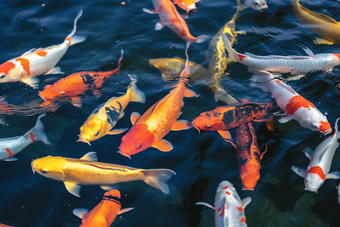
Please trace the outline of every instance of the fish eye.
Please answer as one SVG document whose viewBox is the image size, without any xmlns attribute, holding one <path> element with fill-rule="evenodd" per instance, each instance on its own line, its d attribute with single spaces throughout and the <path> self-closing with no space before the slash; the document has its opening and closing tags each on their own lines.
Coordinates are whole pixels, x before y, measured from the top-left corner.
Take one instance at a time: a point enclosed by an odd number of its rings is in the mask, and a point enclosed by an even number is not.
<svg viewBox="0 0 340 227">
<path fill-rule="evenodd" d="M 209 125 L 211 126 L 206 126 L 207 129 L 211 128 L 213 126 Z"/>
<path fill-rule="evenodd" d="M 99 135 L 99 131 L 98 130 L 95 134 L 95 136 L 98 136 Z"/>
<path fill-rule="evenodd" d="M 182 1 L 181 5 L 184 6 L 185 5 Z"/>
<path fill-rule="evenodd" d="M 260 4 L 256 1 L 254 1 L 255 6 L 256 5 L 258 5 Z"/>
<path fill-rule="evenodd" d="M 6 75 L 1 75 L 0 78 L 1 79 L 5 78 Z"/>
<path fill-rule="evenodd" d="M 41 173 L 44 174 L 48 173 L 48 171 L 46 170 L 41 170 Z"/>
<path fill-rule="evenodd" d="M 137 147 L 137 149 L 140 149 L 142 146 L 142 144 L 139 144 Z"/>
<path fill-rule="evenodd" d="M 61 95 L 65 95 L 65 92 L 63 91 L 62 90 Z"/>
</svg>

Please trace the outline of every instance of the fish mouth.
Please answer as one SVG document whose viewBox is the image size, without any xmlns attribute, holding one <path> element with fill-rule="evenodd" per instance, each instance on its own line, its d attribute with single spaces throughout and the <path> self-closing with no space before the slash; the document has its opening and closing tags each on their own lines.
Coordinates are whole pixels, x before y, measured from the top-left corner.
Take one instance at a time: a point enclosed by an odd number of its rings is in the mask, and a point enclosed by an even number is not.
<svg viewBox="0 0 340 227">
<path fill-rule="evenodd" d="M 131 156 L 122 152 L 121 150 L 120 150 L 116 152 L 124 156 L 129 158 L 131 161 Z"/>
<path fill-rule="evenodd" d="M 79 139 L 75 142 L 81 142 L 86 143 L 90 146 L 91 146 L 90 142 L 87 140 L 79 137 Z"/>
<path fill-rule="evenodd" d="M 198 8 L 194 5 L 196 4 L 191 4 L 190 6 L 189 4 L 187 11 L 185 12 L 189 13 L 190 10 L 195 10 Z"/>
<path fill-rule="evenodd" d="M 326 135 L 332 132 L 332 128 L 329 129 L 323 132 L 321 132 L 322 135 Z"/>
</svg>

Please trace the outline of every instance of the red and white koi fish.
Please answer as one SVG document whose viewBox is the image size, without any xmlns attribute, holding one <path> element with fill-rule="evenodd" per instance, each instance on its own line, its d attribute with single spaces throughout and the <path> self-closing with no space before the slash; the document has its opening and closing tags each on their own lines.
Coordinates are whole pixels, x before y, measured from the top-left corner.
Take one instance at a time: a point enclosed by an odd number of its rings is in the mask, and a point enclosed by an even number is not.
<svg viewBox="0 0 340 227">
<path fill-rule="evenodd" d="M 147 9 L 143 8 L 143 11 L 147 13 L 154 14 L 158 14 L 160 18 L 160 22 L 156 23 L 155 30 L 159 30 L 163 28 L 165 26 L 167 26 L 179 36 L 183 39 L 188 43 L 195 43 L 193 42 L 201 43 L 205 41 L 208 37 L 209 36 L 203 35 L 199 36 L 196 38 L 190 34 L 189 28 L 188 27 L 186 23 L 173 4 L 170 0 L 152 0 L 155 10 Z"/>
<path fill-rule="evenodd" d="M 75 215 L 82 219 L 82 223 L 79 227 L 110 227 L 113 222 L 116 218 L 116 216 L 134 209 L 135 208 L 126 208 L 121 210 L 121 204 L 120 200 L 121 196 L 120 192 L 117 190 L 112 190 L 105 193 L 100 203 L 89 212 L 88 210 L 80 208 L 72 210 Z"/>
<path fill-rule="evenodd" d="M 197 8 L 195 4 L 196 3 L 200 1 L 201 0 L 172 0 L 172 2 L 182 9 L 186 11 L 187 11 L 187 13 L 191 10 L 195 10 Z"/>
<path fill-rule="evenodd" d="M 46 116 L 46 114 L 41 114 L 38 118 L 35 126 L 30 130 L 22 136 L 13 137 L 9 138 L 4 138 L 0 139 L 0 160 L 11 161 L 15 161 L 18 159 L 12 156 L 14 156 L 15 155 L 32 143 L 37 141 L 41 141 L 45 143 L 47 145 L 52 145 L 48 139 L 45 133 L 43 132 L 44 126 L 40 120 L 41 118 Z"/>
<path fill-rule="evenodd" d="M 187 60 L 186 58 L 185 68 L 181 74 L 180 79 L 175 88 L 167 95 L 161 99 L 146 111 L 141 117 L 139 113 L 132 113 L 131 120 L 133 126 L 123 138 L 121 144 L 120 144 L 118 153 L 130 158 L 130 156 L 143 151 L 151 146 L 165 152 L 171 151 L 173 147 L 171 143 L 163 138 L 165 136 L 172 130 L 176 131 L 190 128 L 192 127 L 191 123 L 186 120 L 177 120 L 180 114 L 181 108 L 183 104 L 183 97 L 197 97 L 196 93 L 186 88 L 185 85 L 187 81 L 187 76 L 189 73 L 188 60 L 188 56 L 186 51 Z"/>
<path fill-rule="evenodd" d="M 197 202 L 196 205 L 204 205 L 215 210 L 215 227 L 245 227 L 247 226 L 244 212 L 244 208 L 251 202 L 251 197 L 244 198 L 242 201 L 231 183 L 227 181 L 222 181 L 219 186 L 216 193 L 215 200 L 215 207 L 207 203 L 203 202 Z"/>
<path fill-rule="evenodd" d="M 332 136 L 330 136 L 317 146 L 314 152 L 310 149 L 304 150 L 305 154 L 310 160 L 307 170 L 293 166 L 291 168 L 295 173 L 304 178 L 305 188 L 304 190 L 308 190 L 313 192 L 317 192 L 317 191 L 322 185 L 326 179 L 340 179 L 340 172 L 336 171 L 336 172 L 329 173 L 331 165 L 335 152 L 339 145 L 338 139 L 340 138 L 340 134 L 338 131 L 338 121 L 340 118 L 337 118 L 335 125 L 335 131 Z"/>
<path fill-rule="evenodd" d="M 326 70 L 328 71 L 332 69 L 336 66 L 340 64 L 340 53 L 332 53 L 314 54 L 310 49 L 303 47 L 305 51 L 310 56 L 278 56 L 276 55 L 260 56 L 249 53 L 241 54 L 235 51 L 231 46 L 229 41 L 223 33 L 222 35 L 222 39 L 225 47 L 228 53 L 229 59 L 232 61 L 241 63 L 251 68 L 259 70 L 263 70 L 271 72 L 285 73 L 289 73 L 296 76 L 302 77 L 309 72 L 317 70 Z"/>
<path fill-rule="evenodd" d="M 56 45 L 51 46 L 44 48 L 33 49 L 28 51 L 19 57 L 11 59 L 4 63 L 0 65 L 0 83 L 16 82 L 20 81 L 29 85 L 36 89 L 38 88 L 39 79 L 35 77 L 44 74 L 50 74 L 61 73 L 60 68 L 55 66 L 67 51 L 69 47 L 73 45 L 84 41 L 87 38 L 84 36 L 75 36 L 77 20 L 82 16 L 82 10 L 80 10 L 77 15 L 74 21 L 74 26 L 72 31 L 66 38 L 62 44 Z"/>
<path fill-rule="evenodd" d="M 249 86 L 261 88 L 265 92 L 271 92 L 271 97 L 274 98 L 279 107 L 288 115 L 278 120 L 280 123 L 284 123 L 292 119 L 293 119 L 299 122 L 301 126 L 310 129 L 314 131 L 318 131 L 326 134 L 330 133 L 332 129 L 325 115 L 322 114 L 315 106 L 315 105 L 300 95 L 288 85 L 277 79 L 273 79 L 278 75 L 274 75 L 269 72 L 261 70 L 258 71 L 250 69 L 253 74 L 252 79 L 253 83 Z"/>
</svg>

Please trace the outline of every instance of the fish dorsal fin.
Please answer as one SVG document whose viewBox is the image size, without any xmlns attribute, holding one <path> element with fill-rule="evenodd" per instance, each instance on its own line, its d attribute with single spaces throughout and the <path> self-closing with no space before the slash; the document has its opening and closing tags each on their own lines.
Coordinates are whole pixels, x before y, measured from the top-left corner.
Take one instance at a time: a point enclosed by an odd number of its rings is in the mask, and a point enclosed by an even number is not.
<svg viewBox="0 0 340 227">
<path fill-rule="evenodd" d="M 133 112 L 130 117 L 130 118 L 132 125 L 136 125 L 135 124 L 140 117 L 141 115 L 139 113 L 135 112 Z"/>
<path fill-rule="evenodd" d="M 323 156 L 326 152 L 330 146 L 330 143 L 324 150 L 322 153 L 319 158 L 319 162 L 321 162 Z"/>
<path fill-rule="evenodd" d="M 69 192 L 75 196 L 80 197 L 79 191 L 80 191 L 81 186 L 74 183 L 68 182 L 64 182 L 66 188 Z"/>
<path fill-rule="evenodd" d="M 158 104 L 157 102 L 151 113 L 152 114 L 156 111 L 159 106 L 160 108 L 160 106 L 168 97 L 171 93 L 171 90 L 170 93 L 164 97 L 160 100 L 159 99 Z"/>
<path fill-rule="evenodd" d="M 304 7 L 301 7 L 301 9 L 302 9 L 307 12 L 307 13 L 312 15 L 322 20 L 332 23 L 337 23 L 337 21 L 336 21 L 332 18 L 322 13 L 319 13 L 319 14 L 312 11 Z"/>
<path fill-rule="evenodd" d="M 247 197 L 243 199 L 242 199 L 241 203 L 242 201 L 242 206 L 243 210 L 252 200 L 251 197 Z"/>
<path fill-rule="evenodd" d="M 318 14 L 328 22 L 332 23 L 337 24 L 338 22 L 329 16 L 325 14 L 322 13 Z"/>
<path fill-rule="evenodd" d="M 118 213 L 118 215 L 125 213 L 134 209 L 133 207 L 131 208 L 127 208 L 121 209 Z"/>
<path fill-rule="evenodd" d="M 88 153 L 84 155 L 84 156 L 79 159 L 83 160 L 94 161 L 98 161 L 98 159 L 96 153 L 97 152 L 88 152 Z"/>
<path fill-rule="evenodd" d="M 20 56 L 23 57 L 31 54 L 35 52 L 35 50 L 43 49 L 41 48 L 37 48 L 39 49 L 34 48 L 32 49 L 27 51 Z"/>
<path fill-rule="evenodd" d="M 85 219 L 84 218 L 89 211 L 89 210 L 82 208 L 77 208 L 73 210 L 73 214 L 81 219 Z"/>
<path fill-rule="evenodd" d="M 298 95 L 298 94 L 295 90 L 285 83 L 281 81 L 278 83 L 276 84 L 278 84 L 286 89 L 292 93 L 296 95 Z"/>
<path fill-rule="evenodd" d="M 254 58 L 271 59 L 309 59 L 312 57 L 308 56 L 294 56 L 296 55 L 288 56 L 272 55 L 265 56 L 261 56 L 257 55 L 247 52 L 243 53 L 249 57 Z"/>
<path fill-rule="evenodd" d="M 86 163 L 87 165 L 96 167 L 97 168 L 108 170 L 119 171 L 124 172 L 128 172 L 128 170 L 121 168 L 112 166 L 111 168 L 111 166 L 107 166 L 107 164 L 105 165 L 101 165 L 101 164 L 97 162 L 98 163 Z M 115 186 L 114 188 L 116 188 Z"/>
<path fill-rule="evenodd" d="M 215 207 L 205 202 L 196 202 L 195 205 L 202 205 L 212 209 L 215 210 Z"/>
</svg>

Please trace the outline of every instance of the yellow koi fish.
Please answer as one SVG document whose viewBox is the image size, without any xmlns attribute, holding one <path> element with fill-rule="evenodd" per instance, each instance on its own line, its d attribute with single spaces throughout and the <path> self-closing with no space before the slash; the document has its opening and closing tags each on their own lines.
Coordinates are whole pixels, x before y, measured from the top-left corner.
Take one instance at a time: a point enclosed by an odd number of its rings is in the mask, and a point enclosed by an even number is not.
<svg viewBox="0 0 340 227">
<path fill-rule="evenodd" d="M 136 84 L 137 80 L 129 75 L 132 81 L 125 95 L 118 97 L 113 97 L 105 103 L 98 106 L 92 113 L 85 122 L 80 128 L 80 132 L 78 142 L 88 143 L 90 145 L 90 141 L 91 142 L 100 138 L 108 134 L 113 135 L 119 134 L 126 131 L 129 128 L 121 129 L 112 129 L 116 124 L 120 118 L 124 117 L 124 111 L 127 106 L 130 102 L 136 102 L 145 103 L 145 94 L 137 88 Z"/>
<path fill-rule="evenodd" d="M 98 162 L 95 152 L 90 152 L 79 159 L 49 156 L 34 160 L 31 162 L 33 173 L 36 172 L 45 177 L 64 182 L 66 189 L 72 194 L 80 198 L 79 192 L 81 187 L 80 185 L 100 185 L 103 190 L 111 190 L 113 184 L 138 180 L 142 180 L 147 184 L 160 190 L 165 194 L 169 194 L 169 189 L 166 183 L 175 173 L 175 172 L 169 169 L 151 169 L 149 170 L 133 168 L 125 166 L 113 164 Z"/>
<path fill-rule="evenodd" d="M 331 45 L 334 43 L 340 44 L 340 24 L 332 18 L 322 13 L 317 14 L 304 7 L 300 5 L 299 0 L 291 0 L 292 5 L 294 13 L 298 20 L 303 24 L 307 25 L 309 28 L 311 30 L 323 38 L 317 38 L 313 41 L 317 44 L 326 44 Z"/>
</svg>

